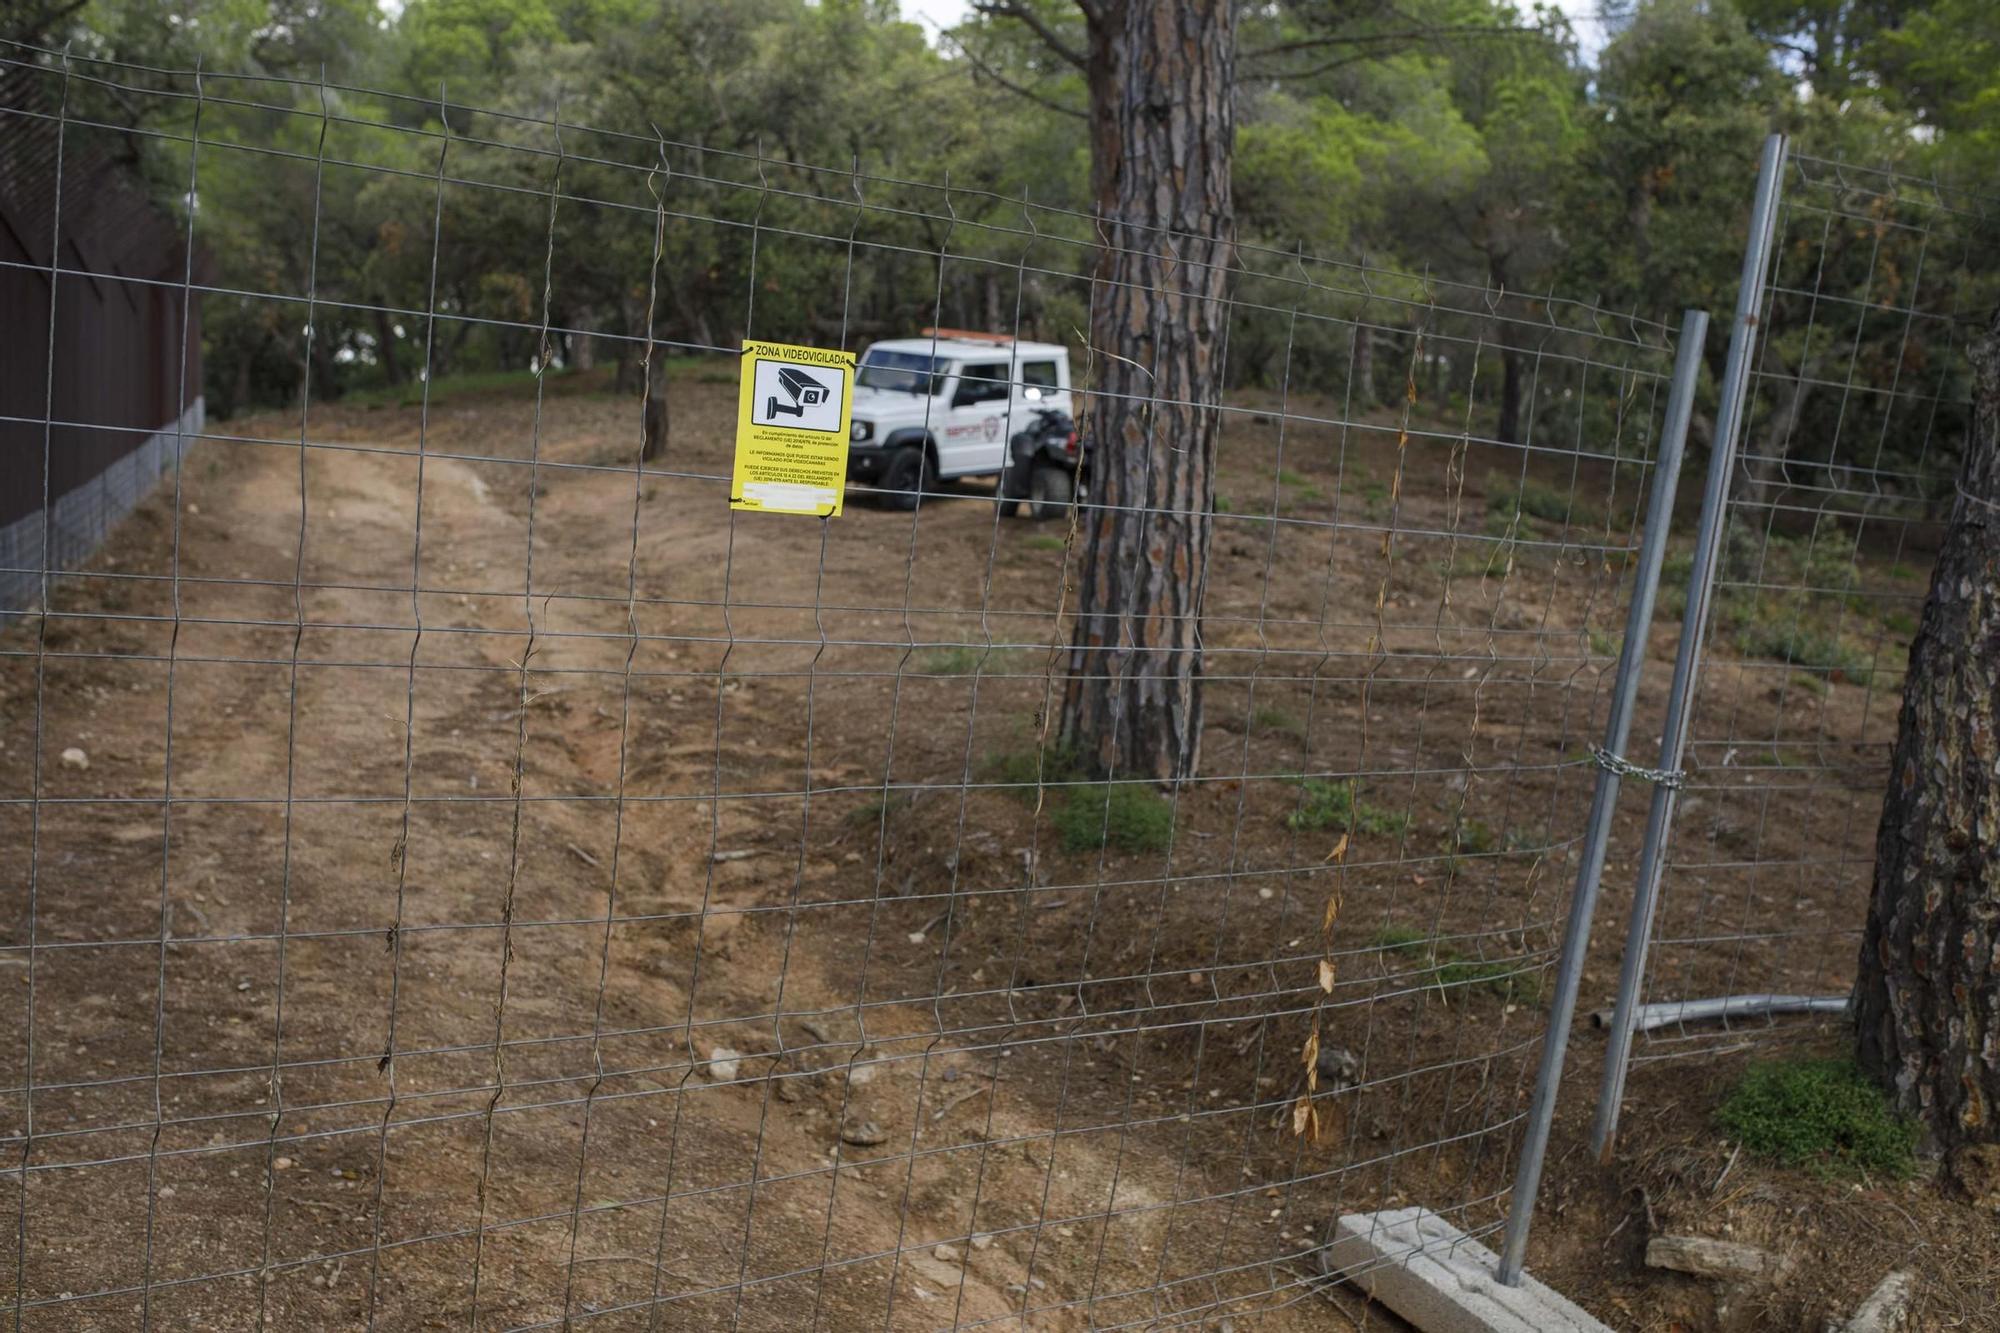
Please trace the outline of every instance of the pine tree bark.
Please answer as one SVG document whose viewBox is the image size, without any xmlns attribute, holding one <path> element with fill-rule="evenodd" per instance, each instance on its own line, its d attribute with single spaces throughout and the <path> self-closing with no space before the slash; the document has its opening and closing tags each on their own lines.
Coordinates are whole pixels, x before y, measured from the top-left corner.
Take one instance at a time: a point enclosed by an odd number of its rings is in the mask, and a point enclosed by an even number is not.
<svg viewBox="0 0 2000 1333">
<path fill-rule="evenodd" d="M 1961 471 L 1959 497 L 1949 520 L 1910 658 L 1887 797 L 1879 830 L 1874 881 L 1854 999 L 1859 1061 L 1889 1087 L 1898 1106 L 1920 1120 L 1935 1151 L 1947 1152 L 2000 1139 L 1994 1111 L 2000 1103 L 2000 440 L 2000 314 L 1971 352 L 1975 375 L 1973 419 Z"/>
<path fill-rule="evenodd" d="M 1084 511 L 1078 611 L 1063 705 L 1061 734 L 1085 765 L 1100 772 L 1175 783 L 1195 773 L 1201 726 L 1200 614 L 1210 548 L 1227 271 L 1233 252 L 1233 0 L 1094 0 L 1086 5 L 1094 187 L 1101 218 L 1090 333 L 1091 390 L 1086 427 L 1091 450 L 1091 506 Z"/>
</svg>

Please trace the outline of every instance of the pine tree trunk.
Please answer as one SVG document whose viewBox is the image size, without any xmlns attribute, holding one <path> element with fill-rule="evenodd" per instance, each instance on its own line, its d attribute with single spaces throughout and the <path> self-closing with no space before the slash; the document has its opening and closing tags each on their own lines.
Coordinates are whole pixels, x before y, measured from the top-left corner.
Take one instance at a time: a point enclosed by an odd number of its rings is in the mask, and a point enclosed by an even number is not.
<svg viewBox="0 0 2000 1333">
<path fill-rule="evenodd" d="M 1194 774 L 1201 726 L 1199 617 L 1209 556 L 1228 265 L 1232 257 L 1233 0 L 1100 0 L 1089 8 L 1088 79 L 1091 97 L 1093 172 L 1102 239 L 1092 303 L 1088 434 L 1091 450 L 1091 507 L 1086 510 L 1077 615 L 1061 732 L 1085 764 L 1099 771 L 1172 783 Z"/>
<path fill-rule="evenodd" d="M 1888 1085 L 1899 1107 L 1920 1119 L 1934 1148 L 1943 1152 L 2000 1139 L 1994 1115 L 2000 1103 L 2000 766 L 2000 510 L 2000 314 L 1970 353 L 1975 369 L 1974 414 L 1955 503 L 1910 658 L 1888 792 L 1878 835 L 1875 876 L 1854 998 L 1859 1061 Z"/>
</svg>

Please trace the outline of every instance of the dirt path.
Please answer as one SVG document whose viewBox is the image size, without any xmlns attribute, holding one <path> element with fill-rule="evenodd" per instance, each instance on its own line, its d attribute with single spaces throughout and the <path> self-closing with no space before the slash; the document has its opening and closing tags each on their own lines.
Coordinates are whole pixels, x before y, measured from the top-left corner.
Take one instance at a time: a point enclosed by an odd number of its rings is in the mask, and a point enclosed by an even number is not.
<svg viewBox="0 0 2000 1333">
<path fill-rule="evenodd" d="M 833 526 L 726 511 L 727 386 L 691 379 L 663 469 L 634 478 L 623 405 L 593 397 L 523 398 L 434 406 L 419 455 L 416 412 L 319 409 L 302 492 L 296 444 L 203 442 L 180 483 L 125 525 L 94 569 L 61 589 L 62 617 L 8 631 L 0 782 L 9 796 L 41 796 L 0 808 L 18 858 L 0 926 L 15 1037 L 0 1044 L 0 1118 L 34 1129 L 26 1204 L 0 1184 L 0 1215 L 27 1217 L 21 1296 L 37 1329 L 156 1327 L 409 1328 L 864 1328 L 1162 1326 L 1284 1301 L 1259 1327 L 1328 1327 L 1298 1254 L 1337 1211 L 1419 1199 L 1494 1225 L 1542 1021 L 1536 1004 L 1589 776 L 1577 752 L 1598 726 L 1620 570 L 1551 546 L 1498 570 L 1442 533 L 1477 529 L 1480 503 L 1431 466 L 1393 503 L 1400 536 L 1384 556 L 1395 437 L 1248 424 L 1232 440 L 1211 605 L 1206 780 L 1175 800 L 1169 848 L 1066 848 L 1053 818 L 1066 796 L 1008 794 L 1036 738 L 1066 573 L 1059 527 L 998 521 L 976 492 L 901 515 L 859 501 Z M 1350 1062 L 1324 1098 L 1326 1142 L 1293 1139 L 1287 1117 L 1317 986 L 1321 911 L 1339 899 L 1339 978 L 1322 1041 Z M 1322 769 L 1364 772 L 1365 830 L 1336 858 L 1337 830 L 1295 818 Z M 1622 473 L 1591 479 L 1612 543 L 1635 482 Z M 234 435 L 296 441 L 295 422 L 229 422 Z"/>
</svg>

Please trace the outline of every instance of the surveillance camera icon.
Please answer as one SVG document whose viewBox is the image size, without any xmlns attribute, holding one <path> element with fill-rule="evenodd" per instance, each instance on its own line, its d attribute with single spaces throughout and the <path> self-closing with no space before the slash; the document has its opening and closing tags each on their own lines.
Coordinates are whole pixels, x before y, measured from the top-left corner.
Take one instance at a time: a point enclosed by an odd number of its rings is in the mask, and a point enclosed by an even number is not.
<svg viewBox="0 0 2000 1333">
<path fill-rule="evenodd" d="M 789 403 L 780 402 L 776 395 L 768 395 L 766 417 L 774 419 L 780 416 L 802 417 L 807 407 L 818 405 L 829 397 L 832 389 L 793 367 L 785 367 L 778 371 L 779 384 L 793 401 Z"/>
</svg>

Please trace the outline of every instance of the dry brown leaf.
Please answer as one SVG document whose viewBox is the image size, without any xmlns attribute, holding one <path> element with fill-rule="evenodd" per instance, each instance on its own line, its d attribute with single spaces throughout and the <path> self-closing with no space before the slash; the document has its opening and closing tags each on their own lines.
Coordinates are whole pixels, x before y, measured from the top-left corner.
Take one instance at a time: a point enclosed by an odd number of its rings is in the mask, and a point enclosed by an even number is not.
<svg viewBox="0 0 2000 1333">
<path fill-rule="evenodd" d="M 1318 1034 L 1316 1030 L 1309 1035 L 1304 1047 L 1302 1055 L 1302 1064 L 1306 1069 L 1311 1070 L 1315 1068 L 1320 1046 Z"/>
<path fill-rule="evenodd" d="M 1324 911 L 1322 928 L 1323 932 L 1330 932 L 1333 924 L 1339 913 L 1342 903 L 1340 894 L 1337 890 L 1328 894 Z"/>
<path fill-rule="evenodd" d="M 1324 859 L 1322 864 L 1342 861 L 1348 849 L 1349 843 L 1349 834 L 1343 833 L 1334 847 Z"/>
<path fill-rule="evenodd" d="M 1318 980 L 1323 991 L 1330 994 L 1334 987 L 1336 969 L 1332 959 L 1322 958 L 1318 966 Z"/>
<path fill-rule="evenodd" d="M 1293 1131 L 1295 1135 L 1303 1135 L 1314 1118 L 1314 1109 L 1309 1095 L 1301 1095 L 1293 1110 Z"/>
</svg>

